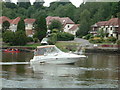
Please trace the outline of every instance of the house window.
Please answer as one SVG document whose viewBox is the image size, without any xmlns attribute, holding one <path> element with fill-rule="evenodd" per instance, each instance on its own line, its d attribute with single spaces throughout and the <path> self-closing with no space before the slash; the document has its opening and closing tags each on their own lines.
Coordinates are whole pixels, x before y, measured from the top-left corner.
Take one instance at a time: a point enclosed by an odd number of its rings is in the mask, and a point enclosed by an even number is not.
<svg viewBox="0 0 120 90">
<path fill-rule="evenodd" d="M 112 30 L 112 27 L 110 27 L 110 30 Z"/>
<path fill-rule="evenodd" d="M 68 24 L 68 29 L 70 27 Z"/>
<path fill-rule="evenodd" d="M 111 37 L 113 37 L 113 34 L 111 34 Z"/>
</svg>

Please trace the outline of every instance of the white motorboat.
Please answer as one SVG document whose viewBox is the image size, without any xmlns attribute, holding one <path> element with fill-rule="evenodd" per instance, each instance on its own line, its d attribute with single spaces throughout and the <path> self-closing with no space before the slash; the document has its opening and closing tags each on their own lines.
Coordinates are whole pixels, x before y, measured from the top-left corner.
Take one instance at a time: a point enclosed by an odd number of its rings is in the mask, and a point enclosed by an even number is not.
<svg viewBox="0 0 120 90">
<path fill-rule="evenodd" d="M 38 46 L 35 52 L 35 54 L 33 58 L 33 59 L 30 60 L 30 63 L 33 64 L 37 64 L 38 63 L 43 64 L 47 63 L 58 64 L 65 64 L 74 63 L 78 61 L 79 60 L 81 59 L 79 58 L 83 58 L 87 56 L 83 55 L 78 55 L 70 53 L 67 53 L 63 52 L 54 45 L 47 45 L 43 46 Z"/>
</svg>

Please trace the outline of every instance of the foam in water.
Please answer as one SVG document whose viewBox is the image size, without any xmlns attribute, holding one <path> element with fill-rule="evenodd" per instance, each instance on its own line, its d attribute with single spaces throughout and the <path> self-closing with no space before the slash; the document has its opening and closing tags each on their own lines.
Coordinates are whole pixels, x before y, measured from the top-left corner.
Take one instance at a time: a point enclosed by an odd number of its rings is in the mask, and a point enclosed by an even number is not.
<svg viewBox="0 0 120 90">
<path fill-rule="evenodd" d="M 0 62 L 0 65 L 8 65 L 21 64 L 29 64 L 29 62 Z"/>
</svg>

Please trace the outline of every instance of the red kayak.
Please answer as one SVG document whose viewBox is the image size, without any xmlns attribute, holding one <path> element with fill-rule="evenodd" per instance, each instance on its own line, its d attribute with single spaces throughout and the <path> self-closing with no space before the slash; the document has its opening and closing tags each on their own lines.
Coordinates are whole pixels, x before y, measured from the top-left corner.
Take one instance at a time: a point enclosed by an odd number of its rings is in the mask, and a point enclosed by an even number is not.
<svg viewBox="0 0 120 90">
<path fill-rule="evenodd" d="M 12 50 L 6 49 L 8 50 L 2 50 L 5 52 L 15 53 L 19 53 L 21 51 L 17 50 Z"/>
</svg>

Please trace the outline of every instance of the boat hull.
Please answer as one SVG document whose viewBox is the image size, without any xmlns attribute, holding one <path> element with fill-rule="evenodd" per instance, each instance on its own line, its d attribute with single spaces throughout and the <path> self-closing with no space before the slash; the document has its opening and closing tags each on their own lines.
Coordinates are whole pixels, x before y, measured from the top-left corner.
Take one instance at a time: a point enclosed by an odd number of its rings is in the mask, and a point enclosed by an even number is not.
<svg viewBox="0 0 120 90">
<path fill-rule="evenodd" d="M 31 60 L 30 61 L 31 64 L 36 64 L 38 63 L 43 64 L 47 64 L 45 63 L 50 64 L 69 64 L 74 63 L 80 60 L 80 58 L 84 57 L 86 56 L 73 57 L 69 57 L 71 56 L 67 57 L 60 57 L 62 58 L 58 57 L 56 57 L 48 58 L 50 57 L 46 58 L 41 58 L 35 57 Z"/>
<path fill-rule="evenodd" d="M 21 51 L 11 51 L 5 50 L 2 52 L 14 53 L 19 53 Z"/>
</svg>

